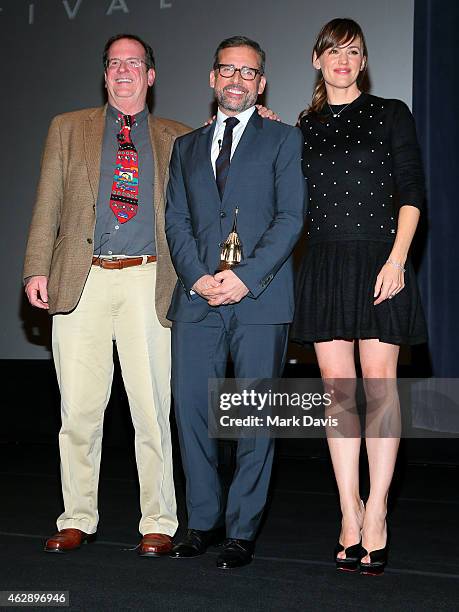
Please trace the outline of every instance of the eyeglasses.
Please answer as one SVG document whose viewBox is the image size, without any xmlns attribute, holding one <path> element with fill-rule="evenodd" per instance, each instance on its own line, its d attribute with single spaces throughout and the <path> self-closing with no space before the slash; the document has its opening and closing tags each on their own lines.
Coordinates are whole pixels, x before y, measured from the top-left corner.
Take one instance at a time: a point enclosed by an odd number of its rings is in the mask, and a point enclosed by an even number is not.
<svg viewBox="0 0 459 612">
<path fill-rule="evenodd" d="M 262 75 L 262 71 L 259 69 L 243 66 L 241 68 L 237 68 L 233 65 L 225 64 L 218 64 L 216 68 L 217 68 L 220 75 L 225 78 L 230 78 L 236 73 L 234 72 L 239 72 L 242 78 L 242 79 L 250 81 L 255 79 L 258 74 Z"/>
<path fill-rule="evenodd" d="M 131 57 L 133 58 L 128 58 L 124 60 L 119 58 L 111 58 L 107 60 L 106 65 L 106 69 L 118 69 L 122 64 L 126 64 L 130 68 L 137 69 L 141 67 L 142 63 L 147 64 L 143 59 L 136 57 Z"/>
</svg>

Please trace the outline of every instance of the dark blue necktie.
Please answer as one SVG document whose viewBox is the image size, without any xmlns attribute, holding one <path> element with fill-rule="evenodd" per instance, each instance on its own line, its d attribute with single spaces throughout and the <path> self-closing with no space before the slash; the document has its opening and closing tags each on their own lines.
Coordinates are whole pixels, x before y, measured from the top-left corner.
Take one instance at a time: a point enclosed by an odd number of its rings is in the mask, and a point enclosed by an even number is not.
<svg viewBox="0 0 459 612">
<path fill-rule="evenodd" d="M 234 117 L 228 117 L 225 121 L 225 127 L 223 139 L 218 157 L 217 157 L 215 166 L 216 174 L 216 180 L 220 197 L 222 200 L 230 165 L 230 159 L 232 143 L 232 133 L 234 128 L 240 121 Z"/>
</svg>

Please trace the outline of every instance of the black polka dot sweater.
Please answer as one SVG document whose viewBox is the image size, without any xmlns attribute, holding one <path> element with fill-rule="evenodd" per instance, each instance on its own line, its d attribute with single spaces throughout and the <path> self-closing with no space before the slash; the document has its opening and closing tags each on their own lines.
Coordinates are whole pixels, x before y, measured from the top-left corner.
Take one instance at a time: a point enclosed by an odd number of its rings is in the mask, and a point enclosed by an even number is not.
<svg viewBox="0 0 459 612">
<path fill-rule="evenodd" d="M 397 210 L 406 203 L 421 209 L 424 198 L 424 180 L 420 152 L 413 118 L 407 106 L 402 101 L 385 99 L 363 93 L 349 105 L 325 107 L 319 117 L 305 115 L 301 120 L 300 125 L 304 137 L 303 170 L 308 182 L 309 193 L 308 232 L 310 242 L 329 240 L 372 240 L 393 241 L 397 230 Z"/>
</svg>

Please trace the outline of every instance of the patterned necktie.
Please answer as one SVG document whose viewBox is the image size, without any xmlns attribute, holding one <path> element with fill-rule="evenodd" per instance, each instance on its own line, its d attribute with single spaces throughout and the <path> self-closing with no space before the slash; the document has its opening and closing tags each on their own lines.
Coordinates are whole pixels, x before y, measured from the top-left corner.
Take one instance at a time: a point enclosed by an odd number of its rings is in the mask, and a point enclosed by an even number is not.
<svg viewBox="0 0 459 612">
<path fill-rule="evenodd" d="M 121 123 L 121 129 L 117 137 L 119 144 L 116 160 L 110 202 L 110 207 L 119 222 L 124 223 L 130 220 L 136 215 L 138 207 L 138 155 L 135 147 L 131 139 L 130 131 L 135 119 L 134 116 L 120 114 L 119 119 Z"/>
<path fill-rule="evenodd" d="M 223 139 L 219 154 L 216 160 L 215 166 L 217 187 L 221 198 L 222 200 L 230 165 L 230 159 L 232 143 L 232 133 L 234 128 L 240 121 L 234 117 L 228 117 L 225 121 L 225 127 Z"/>
</svg>

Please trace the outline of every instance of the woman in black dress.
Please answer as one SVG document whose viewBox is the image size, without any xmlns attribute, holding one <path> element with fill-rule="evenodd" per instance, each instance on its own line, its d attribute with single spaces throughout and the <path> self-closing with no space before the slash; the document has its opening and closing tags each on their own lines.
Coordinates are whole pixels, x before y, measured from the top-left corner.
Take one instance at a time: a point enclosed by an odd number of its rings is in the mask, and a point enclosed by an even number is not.
<svg viewBox="0 0 459 612">
<path fill-rule="evenodd" d="M 394 383 L 390 393 L 387 381 L 395 381 L 400 345 L 426 342 L 426 327 L 413 269 L 407 256 L 416 229 L 424 196 L 423 174 L 413 118 L 406 105 L 402 101 L 385 99 L 361 92 L 361 85 L 367 65 L 367 51 L 364 36 L 358 24 L 348 19 L 335 19 L 324 26 L 317 39 L 313 52 L 313 66 L 321 72 L 310 107 L 301 114 L 300 125 L 304 138 L 303 169 L 309 186 L 308 237 L 307 251 L 298 278 L 296 310 L 291 339 L 305 344 L 313 342 L 323 379 L 341 379 L 342 391 L 352 398 L 356 375 L 354 348 L 358 346 L 367 402 L 377 399 L 379 408 L 369 421 L 367 413 L 366 445 L 370 475 L 370 492 L 365 508 L 359 494 L 359 458 L 361 441 L 357 415 L 348 410 L 343 427 L 354 427 L 353 434 L 328 431 L 328 442 L 340 497 L 342 525 L 335 557 L 338 568 L 370 574 L 382 573 L 387 559 L 387 535 L 386 516 L 388 491 L 392 479 L 399 443 L 399 436 L 381 437 L 380 425 L 400 414 Z M 333 408 L 343 416 L 348 407 L 344 402 Z"/>
</svg>

